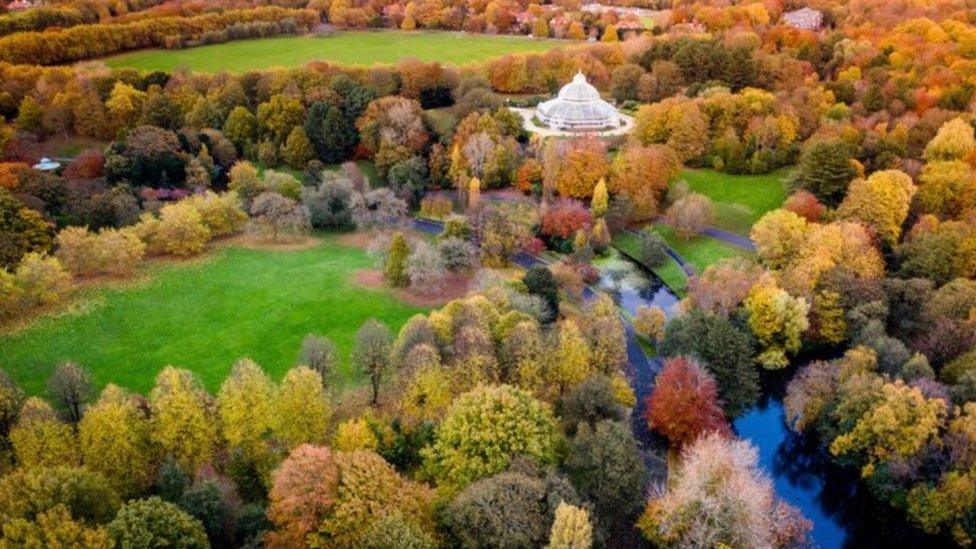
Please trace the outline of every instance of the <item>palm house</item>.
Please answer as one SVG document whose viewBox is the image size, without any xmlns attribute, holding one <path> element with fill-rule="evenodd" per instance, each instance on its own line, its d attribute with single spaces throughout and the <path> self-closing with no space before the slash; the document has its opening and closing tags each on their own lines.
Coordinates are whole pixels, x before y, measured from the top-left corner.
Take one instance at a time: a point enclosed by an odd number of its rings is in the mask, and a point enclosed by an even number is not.
<svg viewBox="0 0 976 549">
<path fill-rule="evenodd" d="M 602 99 L 596 88 L 588 83 L 585 76 L 580 72 L 575 75 L 572 81 L 563 87 L 555 98 L 537 105 L 536 116 L 541 122 L 550 128 L 572 131 L 599 130 L 618 127 L 621 123 L 620 115 L 612 105 Z"/>
</svg>

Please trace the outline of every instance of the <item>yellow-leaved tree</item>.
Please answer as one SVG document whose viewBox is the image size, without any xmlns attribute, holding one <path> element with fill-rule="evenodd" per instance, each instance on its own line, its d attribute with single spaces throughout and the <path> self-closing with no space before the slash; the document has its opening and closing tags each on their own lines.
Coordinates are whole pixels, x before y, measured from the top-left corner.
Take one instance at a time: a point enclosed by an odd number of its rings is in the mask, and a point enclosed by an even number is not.
<svg viewBox="0 0 976 549">
<path fill-rule="evenodd" d="M 771 278 L 765 278 L 752 288 L 744 303 L 748 316 L 748 325 L 764 350 L 757 358 L 758 362 L 768 369 L 779 369 L 788 366 L 787 354 L 797 353 L 802 343 L 801 336 L 809 326 L 808 316 L 809 304 L 804 298 L 794 297 L 774 284 Z"/>
<path fill-rule="evenodd" d="M 916 190 L 911 178 L 906 174 L 898 170 L 884 170 L 872 173 L 867 179 L 860 179 L 853 182 L 838 210 L 838 214 L 841 219 L 849 219 L 862 222 L 874 230 L 880 239 L 891 247 L 900 239 L 902 225 L 907 217 L 910 204 Z"/>
<path fill-rule="evenodd" d="M 77 465 L 79 461 L 76 438 L 71 426 L 61 421 L 51 406 L 45 401 L 37 397 L 31 397 L 24 402 L 17 422 L 10 431 L 9 438 L 18 464 L 23 467 L 49 467 Z"/>
<path fill-rule="evenodd" d="M 156 453 L 151 444 L 149 420 L 134 396 L 118 386 L 110 384 L 102 392 L 100 397 L 85 413 L 79 425 L 79 439 L 82 458 L 86 467 L 94 472 L 101 473 L 123 498 L 137 496 L 146 490 L 152 483 L 156 469 Z"/>
<path fill-rule="evenodd" d="M 275 388 L 270 379 L 257 363 L 249 359 L 242 359 L 235 363 L 217 395 L 217 406 L 222 437 L 230 449 L 239 448 L 249 460 L 257 460 L 266 454 L 268 435 L 271 431 L 274 414 L 273 403 Z"/>
<path fill-rule="evenodd" d="M 218 423 L 213 408 L 213 400 L 203 387 L 201 382 L 192 372 L 168 366 L 156 377 L 156 384 L 150 393 L 150 402 L 153 416 L 151 435 L 153 441 L 165 455 L 173 458 L 184 471 L 194 474 L 200 466 L 211 462 L 218 446 Z"/>
<path fill-rule="evenodd" d="M 282 381 L 274 400 L 273 427 L 276 439 L 288 449 L 292 449 L 302 444 L 318 444 L 324 442 L 332 414 L 332 407 L 320 375 L 312 369 L 305 366 L 299 366 L 289 370 Z"/>
</svg>

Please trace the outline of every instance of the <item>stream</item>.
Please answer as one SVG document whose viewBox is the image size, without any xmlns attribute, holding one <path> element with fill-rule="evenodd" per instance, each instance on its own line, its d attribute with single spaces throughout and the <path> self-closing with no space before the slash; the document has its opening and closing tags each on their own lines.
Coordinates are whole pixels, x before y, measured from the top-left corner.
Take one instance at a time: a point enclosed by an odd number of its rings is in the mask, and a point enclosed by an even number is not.
<svg viewBox="0 0 976 549">
<path fill-rule="evenodd" d="M 826 549 L 853 547 L 940 547 L 941 541 L 924 534 L 906 523 L 901 513 L 873 499 L 858 481 L 857 473 L 837 467 L 814 440 L 792 432 L 786 425 L 782 399 L 785 392 L 786 375 L 766 375 L 763 381 L 763 398 L 757 405 L 732 423 L 739 437 L 748 440 L 757 448 L 760 466 L 771 479 L 779 497 L 798 508 L 814 525 L 809 537 L 814 546 Z M 601 269 L 601 279 L 595 286 L 611 295 L 621 308 L 633 316 L 639 305 L 658 305 L 671 317 L 679 299 L 661 280 L 648 269 L 612 249 L 610 255 L 593 262 Z M 644 400 L 653 387 L 653 378 L 663 362 L 659 357 L 649 357 L 644 361 L 650 367 L 632 374 L 638 401 L 634 414 L 634 433 L 646 443 L 661 443 L 650 439 L 643 417 Z"/>
</svg>

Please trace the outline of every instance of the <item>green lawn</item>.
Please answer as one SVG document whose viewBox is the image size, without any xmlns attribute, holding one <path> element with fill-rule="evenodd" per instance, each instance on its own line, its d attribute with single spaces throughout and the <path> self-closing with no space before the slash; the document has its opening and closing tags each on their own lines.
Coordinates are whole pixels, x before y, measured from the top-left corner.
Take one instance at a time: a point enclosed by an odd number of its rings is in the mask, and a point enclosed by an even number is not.
<svg viewBox="0 0 976 549">
<path fill-rule="evenodd" d="M 748 256 L 752 253 L 711 237 L 702 235 L 686 239 L 677 236 L 672 227 L 665 224 L 655 224 L 654 229 L 660 233 L 674 250 L 700 274 L 705 268 L 721 259 L 736 256 Z"/>
<path fill-rule="evenodd" d="M 683 171 L 682 179 L 688 183 L 692 191 L 701 193 L 711 198 L 715 206 L 715 227 L 742 235 L 748 235 L 753 224 L 768 211 L 778 208 L 788 195 L 784 180 L 792 168 L 786 167 L 764 175 L 730 175 L 707 169 L 688 169 Z"/>
<path fill-rule="evenodd" d="M 327 61 L 349 65 L 391 64 L 402 58 L 415 58 L 425 61 L 437 61 L 452 65 L 461 65 L 517 52 L 544 51 L 573 43 L 561 40 L 543 40 L 517 36 L 497 36 L 448 32 L 353 31 L 335 33 L 329 37 L 293 36 L 237 41 L 178 50 L 141 50 L 110 57 L 106 61 L 110 67 L 129 67 L 144 70 L 172 71 L 177 68 L 185 67 L 202 72 L 216 72 L 224 70 L 237 73 L 276 67 L 298 67 L 313 61 Z"/>
<path fill-rule="evenodd" d="M 420 309 L 405 305 L 386 290 L 370 290 L 354 285 L 349 276 L 358 269 L 377 267 L 377 260 L 362 250 L 339 245 L 332 236 L 326 236 L 324 244 L 301 251 L 268 251 L 235 247 L 222 249 L 204 261 L 154 267 L 151 282 L 133 287 L 91 290 L 81 312 L 48 318 L 17 334 L 0 338 L 0 365 L 31 394 L 41 393 L 54 366 L 71 360 L 89 368 L 98 387 L 110 382 L 144 393 L 149 390 L 158 371 L 168 363 L 195 371 L 211 391 L 217 390 L 234 362 L 241 357 L 253 358 L 278 380 L 295 362 L 303 336 L 311 332 L 327 335 L 336 343 L 344 360 L 340 368 L 343 383 L 353 383 L 361 377 L 348 363 L 356 329 L 369 317 L 375 317 L 395 330 Z"/>
<path fill-rule="evenodd" d="M 687 282 L 687 277 L 677 262 L 669 257 L 667 262 L 663 266 L 653 267 L 648 266 L 661 280 L 679 296 L 683 295 Z M 641 255 L 639 239 L 631 233 L 621 232 L 613 237 L 612 244 L 613 246 L 634 258 L 639 259 Z"/>
</svg>

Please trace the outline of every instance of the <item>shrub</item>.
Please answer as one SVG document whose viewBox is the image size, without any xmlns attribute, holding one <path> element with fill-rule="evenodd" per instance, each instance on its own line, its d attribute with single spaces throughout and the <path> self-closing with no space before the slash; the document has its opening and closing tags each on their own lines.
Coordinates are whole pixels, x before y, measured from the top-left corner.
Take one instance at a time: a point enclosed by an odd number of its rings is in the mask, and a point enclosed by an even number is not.
<svg viewBox="0 0 976 549">
<path fill-rule="evenodd" d="M 712 202 L 707 196 L 697 193 L 693 193 L 674 202 L 667 212 L 667 220 L 672 224 L 679 235 L 685 238 L 700 234 L 712 221 L 714 215 Z"/>
<path fill-rule="evenodd" d="M 119 275 L 130 274 L 140 262 L 145 254 L 146 247 L 133 229 L 104 229 L 98 233 L 93 233 L 82 227 L 67 227 L 60 232 L 55 241 L 57 248 L 56 257 L 74 276 L 88 276 L 102 274 Z"/>
<path fill-rule="evenodd" d="M 442 219 L 451 215 L 453 208 L 453 201 L 448 197 L 440 195 L 423 197 L 420 202 L 420 216 L 437 219 Z"/>
<path fill-rule="evenodd" d="M 217 194 L 209 191 L 204 194 L 195 196 L 184 200 L 197 210 L 203 223 L 210 231 L 212 237 L 218 237 L 232 234 L 241 230 L 247 220 L 247 215 L 241 206 L 239 197 L 233 193 Z"/>
<path fill-rule="evenodd" d="M 309 212 L 307 208 L 293 200 L 275 192 L 268 191 L 256 197 L 251 207 L 251 221 L 250 230 L 260 238 L 276 242 L 281 239 L 288 240 L 298 240 L 307 236 L 311 228 Z"/>
<path fill-rule="evenodd" d="M 210 230 L 204 225 L 202 216 L 192 205 L 183 201 L 164 206 L 160 212 L 160 217 L 156 218 L 150 214 L 145 214 L 140 218 L 140 222 L 136 229 L 137 233 L 146 242 L 148 252 L 155 254 L 170 254 L 182 257 L 192 256 L 202 252 L 210 237 Z"/>
<path fill-rule="evenodd" d="M 411 288 L 422 294 L 436 294 L 442 290 L 446 276 L 446 269 L 443 258 L 439 250 L 424 242 L 418 242 L 407 261 L 406 272 L 410 280 Z"/>
<path fill-rule="evenodd" d="M 317 187 L 301 189 L 302 202 L 309 209 L 311 225 L 318 228 L 347 229 L 353 227 L 352 204 L 354 191 L 352 183 L 349 179 L 332 172 L 324 171 L 321 176 L 321 181 Z"/>
<path fill-rule="evenodd" d="M 477 249 L 473 244 L 466 240 L 454 237 L 449 237 L 439 241 L 437 247 L 446 269 L 452 272 L 465 272 L 471 270 L 477 265 Z"/>
<path fill-rule="evenodd" d="M 64 270 L 59 261 L 55 258 L 33 252 L 25 255 L 13 274 L 13 286 L 21 309 L 25 309 L 56 304 L 66 297 L 72 286 L 70 275 Z"/>
</svg>

